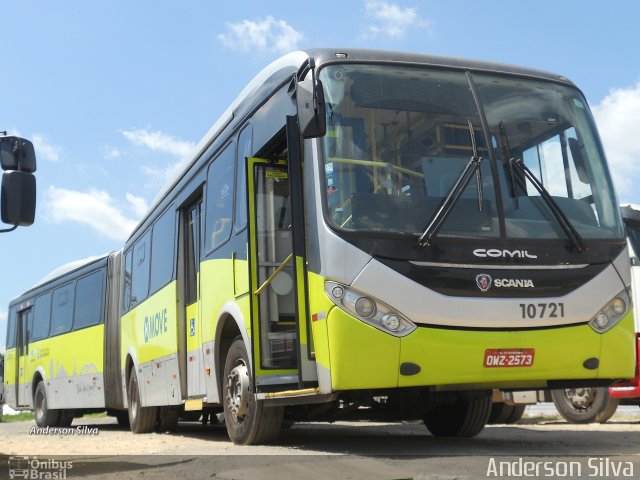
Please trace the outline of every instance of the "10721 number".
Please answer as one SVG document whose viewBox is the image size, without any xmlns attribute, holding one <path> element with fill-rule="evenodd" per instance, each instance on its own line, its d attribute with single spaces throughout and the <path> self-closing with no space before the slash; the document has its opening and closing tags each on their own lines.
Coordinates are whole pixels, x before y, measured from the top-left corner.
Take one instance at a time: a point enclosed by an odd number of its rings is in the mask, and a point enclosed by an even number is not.
<svg viewBox="0 0 640 480">
<path fill-rule="evenodd" d="M 565 314 L 564 309 L 564 303 L 560 302 L 558 303 L 531 303 L 525 304 L 523 303 L 519 304 L 521 311 L 521 318 L 525 319 L 544 318 L 563 318 Z"/>
</svg>

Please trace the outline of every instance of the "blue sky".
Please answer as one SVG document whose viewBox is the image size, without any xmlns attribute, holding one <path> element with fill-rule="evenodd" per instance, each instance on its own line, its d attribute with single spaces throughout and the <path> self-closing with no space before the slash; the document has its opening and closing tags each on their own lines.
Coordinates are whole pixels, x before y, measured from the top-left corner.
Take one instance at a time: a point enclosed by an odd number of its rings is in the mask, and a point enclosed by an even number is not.
<svg viewBox="0 0 640 480">
<path fill-rule="evenodd" d="M 318 46 L 377 48 L 492 60 L 544 69 L 565 75 L 581 87 L 594 110 L 621 201 L 640 203 L 640 190 L 634 186 L 640 170 L 640 56 L 638 52 L 637 21 L 640 17 L 640 2 L 603 3 L 583 0 L 540 0 L 533 2 L 494 0 L 490 2 L 394 0 L 365 0 L 308 2 L 272 1 L 106 1 L 66 0 L 58 1 L 1 1 L 2 18 L 0 88 L 0 129 L 32 139 L 38 156 L 38 203 L 35 225 L 0 236 L 0 350 L 3 346 L 8 302 L 53 269 L 68 262 L 118 249 L 179 161 L 184 158 L 245 85 L 264 66 L 288 50 Z"/>
</svg>

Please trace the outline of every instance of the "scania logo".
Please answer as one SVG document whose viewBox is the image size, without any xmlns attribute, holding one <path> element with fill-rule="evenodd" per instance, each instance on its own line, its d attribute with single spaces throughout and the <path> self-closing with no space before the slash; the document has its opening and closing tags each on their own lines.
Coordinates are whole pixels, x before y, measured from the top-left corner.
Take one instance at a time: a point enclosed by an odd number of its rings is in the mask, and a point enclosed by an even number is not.
<svg viewBox="0 0 640 480">
<path fill-rule="evenodd" d="M 476 283 L 478 287 L 482 292 L 486 292 L 490 289 L 492 282 L 492 278 L 490 275 L 486 274 L 480 274 L 476 276 Z"/>
<path fill-rule="evenodd" d="M 495 287 L 500 288 L 508 287 L 515 288 L 534 288 L 533 280 L 528 279 L 496 279 L 494 282 Z"/>
<path fill-rule="evenodd" d="M 473 251 L 474 255 L 481 258 L 528 258 L 534 259 L 538 258 L 537 255 L 532 255 L 526 250 L 488 249 L 480 248 Z"/>
<path fill-rule="evenodd" d="M 476 283 L 481 292 L 487 292 L 491 288 L 492 284 L 497 288 L 534 288 L 534 282 L 530 279 L 493 279 L 490 275 L 482 273 L 476 276 Z"/>
</svg>

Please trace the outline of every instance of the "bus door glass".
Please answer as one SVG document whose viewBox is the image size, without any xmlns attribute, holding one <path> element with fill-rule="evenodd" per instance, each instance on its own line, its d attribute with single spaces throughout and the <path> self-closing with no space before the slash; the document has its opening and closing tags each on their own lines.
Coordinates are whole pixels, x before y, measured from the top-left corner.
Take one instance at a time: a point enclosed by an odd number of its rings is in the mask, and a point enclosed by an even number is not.
<svg viewBox="0 0 640 480">
<path fill-rule="evenodd" d="M 247 172 L 248 191 L 250 200 L 249 205 L 252 312 L 252 342 L 257 389 L 260 390 L 260 385 L 292 383 L 297 382 L 297 321 L 295 297 L 296 291 L 293 255 L 291 206 L 287 168 L 285 161 L 271 162 L 255 158 L 249 158 Z"/>
<path fill-rule="evenodd" d="M 17 390 L 17 406 L 29 406 L 31 378 L 29 364 L 29 340 L 31 327 L 32 309 L 29 308 L 18 312 L 18 320 L 17 325 L 18 329 L 16 350 L 18 359 L 17 366 L 18 369 L 16 386 Z"/>
<path fill-rule="evenodd" d="M 187 381 L 187 392 L 190 397 L 202 394 L 201 382 L 202 360 L 199 306 L 199 270 L 200 248 L 200 233 L 202 201 L 200 198 L 184 211 L 183 220 L 184 236 L 183 251 L 185 279 L 185 317 Z"/>
</svg>

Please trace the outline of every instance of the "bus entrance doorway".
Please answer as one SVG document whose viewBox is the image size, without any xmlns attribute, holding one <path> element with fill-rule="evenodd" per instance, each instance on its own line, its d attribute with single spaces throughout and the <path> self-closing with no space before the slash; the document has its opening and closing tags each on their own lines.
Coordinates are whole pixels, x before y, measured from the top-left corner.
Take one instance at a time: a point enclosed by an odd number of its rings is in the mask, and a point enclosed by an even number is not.
<svg viewBox="0 0 640 480">
<path fill-rule="evenodd" d="M 252 276 L 252 307 L 254 327 L 254 353 L 257 385 L 271 383 L 297 383 L 297 337 L 296 290 L 292 243 L 292 220 L 287 167 L 284 161 L 270 162 L 253 158 L 249 162 L 249 191 L 252 196 L 250 215 L 252 221 L 250 233 Z"/>
<path fill-rule="evenodd" d="M 18 329 L 17 336 L 17 342 L 16 383 L 15 381 L 17 404 L 19 406 L 30 406 L 30 384 L 31 376 L 29 366 L 29 341 L 32 313 L 32 309 L 28 308 L 19 312 L 17 325 Z"/>
<path fill-rule="evenodd" d="M 200 239 L 202 202 L 202 198 L 198 198 L 182 210 L 182 234 L 181 251 L 183 279 L 182 284 L 184 303 L 184 325 L 181 329 L 184 333 L 182 344 L 182 353 L 180 361 L 185 365 L 182 370 L 186 375 L 181 374 L 181 390 L 187 393 L 188 398 L 200 397 L 204 396 L 203 360 L 201 347 L 201 326 L 199 306 L 200 290 L 200 282 L 199 273 L 201 244 Z"/>
</svg>

